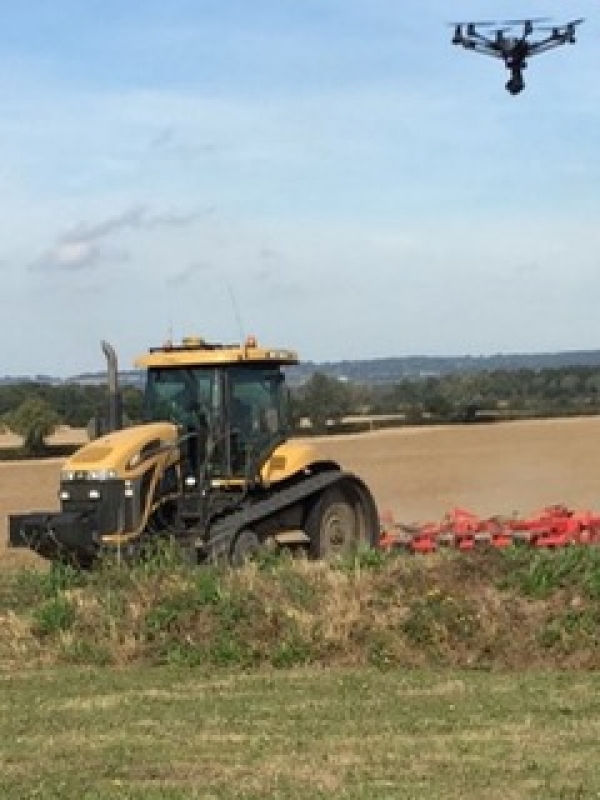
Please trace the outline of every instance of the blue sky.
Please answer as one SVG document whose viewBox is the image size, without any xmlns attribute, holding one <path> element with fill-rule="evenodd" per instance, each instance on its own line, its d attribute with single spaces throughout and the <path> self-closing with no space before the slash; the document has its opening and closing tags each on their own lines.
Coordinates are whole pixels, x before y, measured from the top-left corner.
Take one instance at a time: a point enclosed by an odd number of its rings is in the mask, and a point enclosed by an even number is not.
<svg viewBox="0 0 600 800">
<path fill-rule="evenodd" d="M 418 354 L 465 354 L 600 348 L 600 5 L 591 0 L 570 3 L 503 0 L 414 0 L 147 0 L 143 2 L 30 0 L 4 3 L 0 35 L 0 199 L 3 224 L 0 258 L 3 292 L 1 374 L 70 374 L 104 367 L 100 340 L 114 344 L 124 369 L 149 346 L 192 333 L 230 342 L 249 332 L 268 344 L 295 347 L 304 359 L 318 361 Z M 549 15 L 558 22 L 584 15 L 576 47 L 562 47 L 529 61 L 525 91 L 514 99 L 503 89 L 507 77 L 501 63 L 452 47 L 449 20 L 516 17 Z"/>
</svg>

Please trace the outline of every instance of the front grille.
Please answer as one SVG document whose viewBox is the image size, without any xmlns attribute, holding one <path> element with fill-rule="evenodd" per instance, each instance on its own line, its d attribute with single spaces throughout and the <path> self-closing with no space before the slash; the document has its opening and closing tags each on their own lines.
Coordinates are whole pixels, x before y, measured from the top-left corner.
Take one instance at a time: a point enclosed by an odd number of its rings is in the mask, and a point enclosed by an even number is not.
<svg viewBox="0 0 600 800">
<path fill-rule="evenodd" d="M 100 535 L 114 533 L 122 528 L 123 520 L 124 482 L 119 479 L 106 481 L 70 481 L 61 483 L 61 510 L 67 512 L 94 512 Z M 68 497 L 63 497 L 64 492 L 68 493 Z M 93 493 L 97 493 L 97 497 L 93 497 Z"/>
</svg>

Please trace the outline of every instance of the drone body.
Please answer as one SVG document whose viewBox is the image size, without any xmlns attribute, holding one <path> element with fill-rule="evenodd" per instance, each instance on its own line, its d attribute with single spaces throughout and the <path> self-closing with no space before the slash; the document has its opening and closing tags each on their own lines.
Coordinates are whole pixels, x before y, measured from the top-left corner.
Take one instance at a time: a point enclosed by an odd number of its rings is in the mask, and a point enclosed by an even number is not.
<svg viewBox="0 0 600 800">
<path fill-rule="evenodd" d="M 455 31 L 451 42 L 455 45 L 461 45 L 467 50 L 501 59 L 510 73 L 510 77 L 506 84 L 507 91 L 513 95 L 519 94 L 525 87 L 522 73 L 527 66 L 527 60 L 533 56 L 564 44 L 576 43 L 575 28 L 585 20 L 579 18 L 560 25 L 540 25 L 547 18 L 535 18 L 521 20 L 509 20 L 501 22 L 464 22 L 452 23 Z M 480 32 L 479 28 L 488 29 L 490 36 Z M 538 39 L 532 38 L 536 32 L 542 33 Z"/>
</svg>

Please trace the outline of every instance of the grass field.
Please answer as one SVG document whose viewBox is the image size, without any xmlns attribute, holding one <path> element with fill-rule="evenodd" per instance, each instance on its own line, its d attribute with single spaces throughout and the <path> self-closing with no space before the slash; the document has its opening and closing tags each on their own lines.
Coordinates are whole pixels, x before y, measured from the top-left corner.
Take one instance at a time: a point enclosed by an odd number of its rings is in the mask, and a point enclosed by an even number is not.
<svg viewBox="0 0 600 800">
<path fill-rule="evenodd" d="M 429 560 L 390 559 L 349 573 L 299 561 L 226 572 L 197 571 L 187 565 L 80 576 L 76 573 L 6 572 L 0 585 L 0 795 L 1 799 L 208 798 L 486 798 L 600 798 L 600 774 L 596 756 L 600 724 L 599 675 L 600 559 L 594 548 L 561 553 L 469 556 Z"/>
<path fill-rule="evenodd" d="M 600 771 L 596 762 L 600 721 L 600 677 L 594 674 L 540 673 L 517 676 L 478 672 L 380 671 L 371 669 L 278 671 L 246 675 L 203 675 L 191 670 L 147 668 L 120 671 L 61 669 L 5 675 L 1 678 L 0 721 L 0 796 L 6 800 L 45 799 L 188 798 L 419 798 L 480 798 L 506 800 L 513 798 L 590 798 L 600 796 Z"/>
</svg>

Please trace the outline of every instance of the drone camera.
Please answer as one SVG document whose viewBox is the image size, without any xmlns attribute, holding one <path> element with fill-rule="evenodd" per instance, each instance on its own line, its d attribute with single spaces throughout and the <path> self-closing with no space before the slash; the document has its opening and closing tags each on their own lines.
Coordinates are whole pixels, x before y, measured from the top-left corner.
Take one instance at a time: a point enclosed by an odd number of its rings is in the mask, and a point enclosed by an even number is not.
<svg viewBox="0 0 600 800">
<path fill-rule="evenodd" d="M 525 85 L 523 79 L 520 77 L 514 76 L 509 80 L 507 81 L 506 86 L 507 91 L 513 96 L 519 94 L 524 89 Z"/>
</svg>

